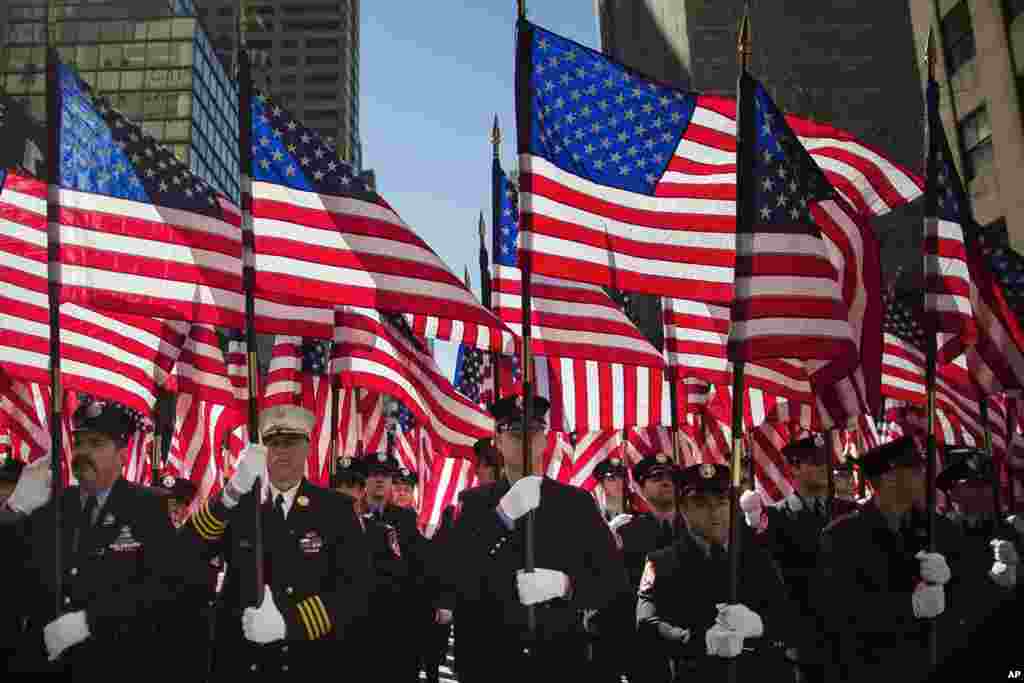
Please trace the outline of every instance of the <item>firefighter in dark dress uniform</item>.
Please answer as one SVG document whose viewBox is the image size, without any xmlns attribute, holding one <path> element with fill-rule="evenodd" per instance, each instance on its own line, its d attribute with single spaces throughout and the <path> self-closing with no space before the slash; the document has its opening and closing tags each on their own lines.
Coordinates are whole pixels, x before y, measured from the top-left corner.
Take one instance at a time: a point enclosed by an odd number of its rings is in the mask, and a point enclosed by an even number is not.
<svg viewBox="0 0 1024 683">
<path fill-rule="evenodd" d="M 303 477 L 314 419 L 310 412 L 295 406 L 273 406 L 260 414 L 260 432 L 264 445 L 249 444 L 243 452 L 234 475 L 219 496 L 202 504 L 184 527 L 186 535 L 204 558 L 222 554 L 228 566 L 217 625 L 217 656 L 215 679 L 258 676 L 269 680 L 317 675 L 332 658 L 337 642 L 345 640 L 351 626 L 366 614 L 366 597 L 371 585 L 369 554 L 351 499 L 310 483 Z M 248 521 L 249 505 L 239 505 L 239 499 L 252 490 L 257 477 L 266 478 L 268 493 L 260 506 L 263 558 L 254 558 L 253 525 Z M 262 560 L 264 585 L 261 592 L 255 581 L 256 559 Z"/>
<path fill-rule="evenodd" d="M 752 534 L 742 524 L 739 529 L 742 534 L 739 573 L 739 603 L 727 605 L 730 579 L 728 554 L 730 474 L 728 466 L 706 463 L 685 468 L 680 474 L 681 504 L 689 528 L 673 545 L 649 555 L 639 589 L 636 615 L 641 636 L 659 644 L 674 663 L 674 681 L 725 680 L 727 658 L 739 658 L 739 679 L 784 680 L 791 670 L 783 655 L 783 639 L 791 627 L 791 614 L 780 575 L 765 549 L 752 541 Z M 649 681 L 666 680 L 667 673 Z"/>
<path fill-rule="evenodd" d="M 810 683 L 824 682 L 824 663 L 827 659 L 827 646 L 821 642 L 813 603 L 809 592 L 813 575 L 816 571 L 819 540 L 822 530 L 831 521 L 834 499 L 829 497 L 828 470 L 830 457 L 827 444 L 819 444 L 811 437 L 788 444 L 781 450 L 796 485 L 793 493 L 772 507 L 763 505 L 761 495 L 755 491 L 745 491 L 739 500 L 747 525 L 755 531 L 755 538 L 771 555 L 781 570 L 788 593 L 799 616 L 796 626 L 798 630 L 791 641 L 796 647 L 788 653 L 798 663 L 803 679 Z"/>
<path fill-rule="evenodd" d="M 11 662 L 16 653 L 25 625 L 25 611 L 21 590 L 12 590 L 5 597 L 7 603 L 0 619 L 0 661 L 5 662 L 0 671 L 7 671 L 7 662 Z M 5 454 L 0 456 L 0 508 L 2 508 L 13 491 L 23 467 L 22 463 Z M 5 561 L 0 568 L 0 582 L 6 586 L 21 586 L 24 579 L 20 574 L 25 570 L 21 564 Z"/>
<path fill-rule="evenodd" d="M 542 472 L 548 402 L 539 396 L 533 400 L 531 424 L 524 424 L 522 396 L 508 396 L 489 406 L 497 427 L 496 444 L 503 457 L 509 479 L 468 490 L 461 497 L 461 507 L 452 534 L 453 551 L 448 568 L 457 592 L 456 658 L 460 683 L 494 680 L 496 666 L 504 677 L 513 680 L 561 680 L 579 676 L 586 671 L 586 638 L 582 622 L 582 611 L 604 609 L 628 587 L 612 534 L 589 493 L 539 475 L 524 477 L 521 458 L 523 438 L 532 438 L 532 471 Z M 523 571 L 525 516 L 534 511 L 535 571 Z M 536 635 L 529 634 L 526 607 L 535 606 Z"/>
<path fill-rule="evenodd" d="M 0 543 L 7 554 L 5 562 L 25 567 L 17 591 L 24 596 L 32 627 L 24 638 L 14 670 L 40 672 L 55 671 L 87 681 L 109 676 L 112 664 L 136 671 L 148 666 L 156 625 L 166 618 L 166 609 L 186 585 L 188 565 L 182 559 L 162 498 L 152 489 L 123 480 L 121 470 L 129 435 L 141 426 L 141 418 L 123 405 L 85 398 L 73 416 L 73 470 L 80 484 L 66 487 L 59 502 L 62 514 L 61 545 L 63 568 L 62 594 L 54 596 L 54 534 L 48 458 L 23 469 L 20 481 L 0 517 Z M 51 611 L 59 599 L 63 613 L 55 619 Z"/>
<path fill-rule="evenodd" d="M 939 670 L 964 641 L 966 627 L 979 605 L 996 605 L 1008 595 L 991 577 L 992 557 L 967 541 L 956 524 L 941 515 L 935 518 L 935 552 L 928 552 L 927 516 L 924 505 L 926 484 L 924 462 L 909 436 L 875 448 L 858 460 L 862 473 L 871 483 L 877 495 L 850 514 L 835 520 L 823 531 L 812 595 L 818 610 L 819 626 L 832 646 L 828 680 L 839 682 L 873 680 L 923 681 L 933 674 L 929 661 L 928 622 L 933 619 L 938 629 Z"/>
</svg>

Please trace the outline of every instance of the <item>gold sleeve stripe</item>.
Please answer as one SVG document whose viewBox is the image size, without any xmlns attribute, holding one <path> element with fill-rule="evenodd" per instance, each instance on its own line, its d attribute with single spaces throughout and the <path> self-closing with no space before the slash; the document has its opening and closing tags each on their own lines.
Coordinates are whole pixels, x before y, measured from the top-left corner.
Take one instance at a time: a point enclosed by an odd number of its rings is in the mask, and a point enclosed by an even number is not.
<svg viewBox="0 0 1024 683">
<path fill-rule="evenodd" d="M 314 609 L 315 614 L 319 616 L 324 634 L 330 631 L 332 624 L 325 606 L 321 599 L 317 594 L 308 599 Z"/>
<path fill-rule="evenodd" d="M 301 619 L 306 629 L 309 640 L 316 640 L 323 634 L 319 631 L 319 627 L 312 615 L 311 608 L 308 604 L 308 600 L 297 604 L 297 608 Z"/>
<path fill-rule="evenodd" d="M 209 522 L 212 527 L 221 531 L 225 530 L 227 525 L 213 514 L 209 507 L 209 501 L 204 501 L 201 510 Z"/>
<path fill-rule="evenodd" d="M 195 513 L 192 517 L 193 524 L 200 536 L 207 540 L 216 540 L 222 536 L 227 526 L 218 521 L 209 511 L 205 502 Z"/>
</svg>

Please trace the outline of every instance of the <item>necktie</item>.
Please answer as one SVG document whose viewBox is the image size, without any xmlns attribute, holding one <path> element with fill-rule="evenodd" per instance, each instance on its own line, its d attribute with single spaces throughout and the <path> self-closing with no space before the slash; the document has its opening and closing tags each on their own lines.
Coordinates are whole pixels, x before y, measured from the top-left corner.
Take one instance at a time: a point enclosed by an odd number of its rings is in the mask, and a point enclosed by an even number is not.
<svg viewBox="0 0 1024 683">
<path fill-rule="evenodd" d="M 280 523 L 283 524 L 285 520 L 284 501 L 283 494 L 278 493 L 276 497 L 274 505 L 275 513 L 278 519 L 276 520 Z"/>
<path fill-rule="evenodd" d="M 77 552 L 82 540 L 88 533 L 92 526 L 93 520 L 98 504 L 98 502 L 95 496 L 89 496 L 86 501 L 79 524 L 74 536 L 73 545 L 73 552 Z"/>
</svg>

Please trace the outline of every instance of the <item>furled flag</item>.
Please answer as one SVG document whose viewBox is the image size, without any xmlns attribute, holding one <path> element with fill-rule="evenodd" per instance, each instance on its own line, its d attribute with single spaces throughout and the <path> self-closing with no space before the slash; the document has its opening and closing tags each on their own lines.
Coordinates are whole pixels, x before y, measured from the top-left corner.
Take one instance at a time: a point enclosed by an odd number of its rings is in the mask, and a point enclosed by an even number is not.
<svg viewBox="0 0 1024 683">
<path fill-rule="evenodd" d="M 332 415 L 331 386 L 331 377 L 328 373 L 329 343 L 322 340 L 306 339 L 300 347 L 301 358 L 302 406 L 314 415 L 315 421 L 310 440 L 311 448 L 307 461 L 306 474 L 310 481 L 319 485 L 328 485 L 330 470 L 330 444 L 332 427 L 336 432 L 340 431 L 339 416 L 341 412 L 339 403 L 339 415 Z"/>
<path fill-rule="evenodd" d="M 57 63 L 60 116 L 59 136 L 60 172 L 56 199 L 59 206 L 62 296 L 65 300 L 96 308 L 131 310 L 134 314 L 242 327 L 243 322 L 241 212 L 202 179 L 190 173 L 189 167 L 101 97 L 96 97 L 70 66 Z"/>
<path fill-rule="evenodd" d="M 664 366 L 664 359 L 614 301 L 600 287 L 575 281 L 531 274 L 531 353 L 536 356 L 613 362 L 625 365 Z M 492 283 L 493 307 L 498 316 L 517 334 L 522 334 L 522 271 L 518 266 L 517 245 L 519 234 L 518 193 L 495 158 L 493 164 L 494 186 L 499 193 L 501 222 L 494 229 L 498 231 Z"/>
<path fill-rule="evenodd" d="M 299 295 L 303 305 L 316 300 L 327 306 L 348 305 L 399 313 L 439 316 L 481 328 L 489 333 L 474 336 L 472 341 L 484 348 L 514 350 L 514 335 L 489 311 L 478 302 L 462 281 L 445 265 L 437 255 L 351 167 L 338 158 L 336 150 L 263 93 L 255 93 L 251 105 L 252 127 L 252 210 L 255 245 L 256 294 L 285 302 Z"/>
<path fill-rule="evenodd" d="M 787 358 L 829 362 L 816 365 L 810 379 L 826 376 L 824 383 L 835 382 L 853 370 L 858 361 L 858 354 L 836 270 L 829 259 L 818 223 L 818 214 L 827 212 L 824 205 L 839 200 L 835 190 L 794 134 L 762 85 L 744 73 L 740 80 L 741 104 L 750 100 L 750 108 L 741 112 L 743 149 L 740 156 L 743 194 L 738 198 L 744 207 L 737 229 L 735 294 L 727 355 L 734 361 Z"/>
<path fill-rule="evenodd" d="M 925 270 L 925 313 L 934 317 L 936 336 L 936 358 L 939 365 L 949 362 L 976 342 L 978 331 L 971 299 L 971 276 L 968 266 L 968 246 L 964 233 L 973 227 L 969 204 L 952 157 L 939 110 L 939 85 L 930 77 L 927 89 L 928 126 L 927 179 L 925 202 L 924 264 Z"/>
<path fill-rule="evenodd" d="M 573 279 L 609 287 L 729 305 L 733 296 L 735 249 L 735 100 L 683 92 L 651 80 L 593 50 L 520 20 L 517 63 L 522 231 L 520 264 L 528 264 L 534 274 L 561 277 L 572 272 Z M 788 121 L 832 183 L 859 213 L 880 215 L 919 196 L 922 188 L 913 175 L 884 158 L 842 130 L 791 116 Z"/>
<path fill-rule="evenodd" d="M 419 470 L 419 441 L 417 437 L 417 426 L 415 416 L 399 401 L 395 415 L 396 419 L 394 434 L 394 454 L 402 466 L 409 470 L 422 474 Z"/>
</svg>

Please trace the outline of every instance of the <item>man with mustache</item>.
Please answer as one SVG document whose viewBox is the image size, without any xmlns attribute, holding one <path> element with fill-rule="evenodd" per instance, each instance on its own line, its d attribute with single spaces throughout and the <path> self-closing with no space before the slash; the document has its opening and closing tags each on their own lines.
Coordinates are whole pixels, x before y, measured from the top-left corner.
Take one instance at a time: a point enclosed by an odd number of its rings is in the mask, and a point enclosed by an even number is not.
<svg viewBox="0 0 1024 683">
<path fill-rule="evenodd" d="M 366 612 L 366 596 L 371 586 L 370 563 L 364 536 L 351 499 L 313 484 L 303 477 L 315 419 L 311 412 L 298 406 L 278 405 L 261 412 L 259 428 L 263 444 L 249 444 L 242 453 L 236 471 L 219 496 L 202 504 L 184 527 L 201 558 L 222 554 L 228 565 L 217 622 L 215 679 L 226 680 L 253 675 L 270 680 L 317 675 L 340 641 L 345 641 L 350 629 Z M 239 500 L 252 491 L 257 478 L 267 482 L 267 494 L 259 508 L 263 557 L 255 557 L 253 510 Z M 257 561 L 263 564 L 263 586 L 256 584 Z"/>
<path fill-rule="evenodd" d="M 738 603 L 728 604 L 730 575 L 728 554 L 731 476 L 728 466 L 705 463 L 688 467 L 679 474 L 681 508 L 689 527 L 673 545 L 649 555 L 640 584 L 636 613 L 640 637 L 661 646 L 661 653 L 674 661 L 674 681 L 725 680 L 728 658 L 739 658 L 738 680 L 754 679 L 770 681 L 783 680 L 791 673 L 784 663 L 780 640 L 790 627 L 791 617 L 784 596 L 784 586 L 770 557 L 760 546 L 750 543 L 750 531 L 741 525 Z"/>
<path fill-rule="evenodd" d="M 109 676 L 111 661 L 135 671 L 147 665 L 156 625 L 168 615 L 166 609 L 185 586 L 187 570 L 162 498 L 151 489 L 125 481 L 120 474 L 129 436 L 139 428 L 139 417 L 116 403 L 86 398 L 72 417 L 72 467 L 79 484 L 65 488 L 59 501 L 50 500 L 49 459 L 40 460 L 25 468 L 16 488 L 6 505 L 3 545 L 11 563 L 23 563 L 26 570 L 18 591 L 25 594 L 33 626 L 20 651 L 16 669 L 35 672 L 54 671 L 86 679 Z M 55 595 L 53 505 L 61 505 L 62 525 L 60 536 L 63 570 L 61 593 Z M 55 618 L 51 611 L 58 600 L 62 613 Z"/>
</svg>

